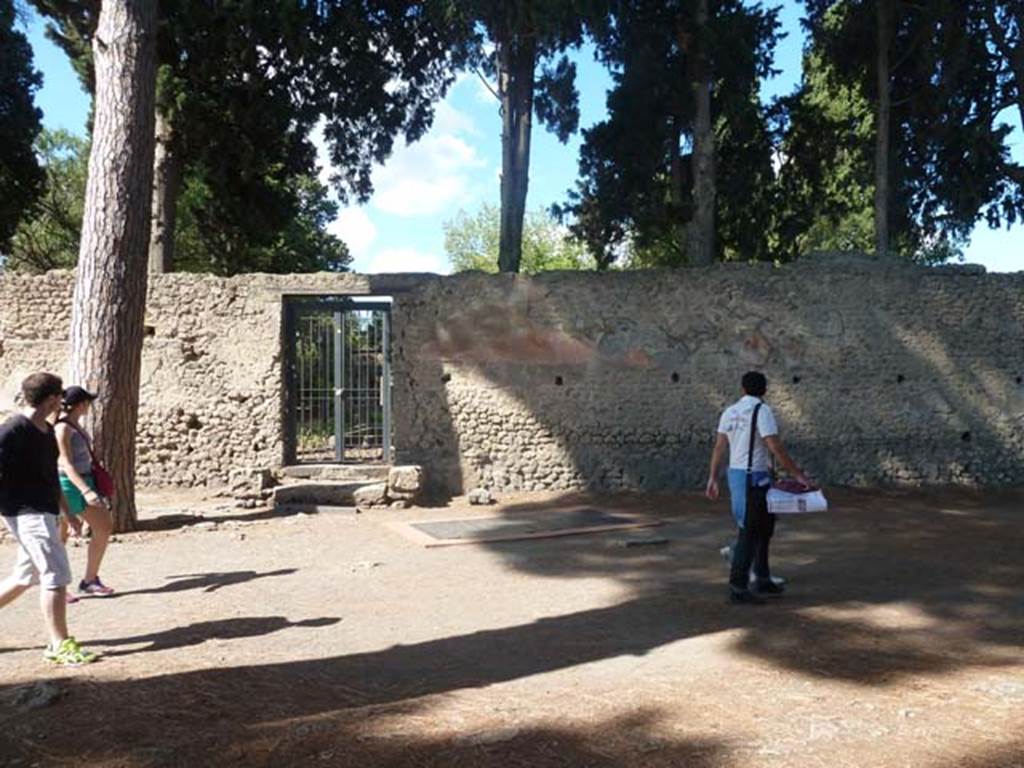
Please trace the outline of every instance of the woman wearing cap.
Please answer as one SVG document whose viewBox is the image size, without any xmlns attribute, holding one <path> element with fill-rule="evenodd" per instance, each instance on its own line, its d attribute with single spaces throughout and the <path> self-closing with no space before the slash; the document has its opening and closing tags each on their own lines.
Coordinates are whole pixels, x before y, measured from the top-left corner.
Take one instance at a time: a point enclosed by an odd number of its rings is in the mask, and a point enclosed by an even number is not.
<svg viewBox="0 0 1024 768">
<path fill-rule="evenodd" d="M 89 410 L 95 395 L 78 386 L 72 386 L 63 391 L 62 415 L 56 425 L 56 435 L 60 452 L 59 467 L 60 482 L 70 514 L 85 519 L 92 533 L 88 544 L 86 571 L 78 586 L 78 595 L 104 596 L 114 592 L 99 579 L 99 570 L 112 530 L 112 523 L 108 507 L 98 492 L 92 469 L 93 464 L 91 438 L 81 425 L 81 420 Z"/>
</svg>

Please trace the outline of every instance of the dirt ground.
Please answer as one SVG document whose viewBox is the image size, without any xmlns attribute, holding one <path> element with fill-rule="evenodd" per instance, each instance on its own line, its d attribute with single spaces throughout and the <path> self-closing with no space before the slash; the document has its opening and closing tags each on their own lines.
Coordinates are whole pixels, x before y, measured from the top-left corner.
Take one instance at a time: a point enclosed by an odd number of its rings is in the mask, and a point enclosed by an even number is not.
<svg viewBox="0 0 1024 768">
<path fill-rule="evenodd" d="M 725 567 L 717 551 L 732 534 L 725 502 L 713 505 L 697 496 L 523 496 L 504 500 L 497 515 L 586 503 L 603 509 L 657 515 L 666 523 L 660 528 L 545 540 L 427 549 L 390 529 L 385 521 L 447 518 L 481 513 L 470 507 L 272 518 L 261 512 L 213 510 L 210 502 L 173 496 L 147 499 L 149 531 L 117 537 L 102 575 L 120 593 L 70 606 L 72 632 L 104 658 L 88 668 L 58 671 L 42 664 L 38 606 L 32 594 L 0 612 L 0 766 L 430 766 L 813 767 L 1004 768 L 1024 766 L 1024 603 L 1022 599 L 1024 490 L 993 494 L 832 491 L 833 512 L 781 520 L 774 550 L 775 571 L 789 579 L 789 593 L 767 606 L 730 606 L 725 599 Z M 627 540 L 666 538 L 662 545 L 626 547 Z M 0 568 L 14 559 L 13 546 L 0 545 Z M 73 567 L 80 574 L 86 552 L 72 549 Z"/>
</svg>

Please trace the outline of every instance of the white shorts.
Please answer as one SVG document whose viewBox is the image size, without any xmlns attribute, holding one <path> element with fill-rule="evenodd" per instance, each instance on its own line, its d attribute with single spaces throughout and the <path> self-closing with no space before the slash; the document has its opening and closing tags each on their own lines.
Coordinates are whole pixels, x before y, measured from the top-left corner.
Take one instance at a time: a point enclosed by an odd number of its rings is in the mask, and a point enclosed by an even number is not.
<svg viewBox="0 0 1024 768">
<path fill-rule="evenodd" d="M 70 566 L 66 550 L 59 537 L 57 516 L 49 513 L 28 513 L 15 516 L 3 516 L 3 520 L 13 535 L 18 544 L 17 558 L 11 578 L 17 584 L 27 586 L 39 584 L 45 589 L 52 590 L 68 586 L 71 581 Z"/>
</svg>

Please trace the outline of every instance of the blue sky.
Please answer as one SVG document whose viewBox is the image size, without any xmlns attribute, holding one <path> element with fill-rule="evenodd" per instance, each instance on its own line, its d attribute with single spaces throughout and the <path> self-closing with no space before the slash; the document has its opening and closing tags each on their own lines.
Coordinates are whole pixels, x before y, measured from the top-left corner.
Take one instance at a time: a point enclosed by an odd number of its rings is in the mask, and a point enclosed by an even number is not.
<svg viewBox="0 0 1024 768">
<path fill-rule="evenodd" d="M 434 126 L 420 142 L 400 149 L 374 173 L 375 196 L 364 206 L 345 209 L 331 228 L 347 242 L 355 257 L 353 267 L 359 271 L 449 271 L 443 248 L 443 224 L 461 209 L 473 212 L 486 202 L 497 204 L 500 166 L 500 123 L 496 101 L 475 75 L 463 75 L 438 107 Z M 44 85 L 36 96 L 47 126 L 84 133 L 89 104 L 64 54 L 44 37 L 42 21 L 29 13 L 27 30 L 35 55 L 35 65 L 44 75 Z M 528 206 L 532 209 L 563 201 L 577 174 L 579 133 L 564 146 L 539 126 L 534 131 Z M 1024 270 L 1024 226 L 992 231 L 983 224 L 976 229 L 965 257 L 968 262 L 983 264 L 994 272 Z M 766 99 L 791 91 L 799 81 L 803 36 L 800 27 L 801 5 L 793 0 L 783 0 L 781 20 L 787 36 L 777 47 L 775 67 L 782 73 L 764 84 L 761 92 Z M 600 121 L 605 113 L 605 95 L 610 83 L 607 73 L 593 59 L 591 50 L 585 48 L 576 54 L 582 128 Z M 1024 141 L 1019 126 L 1013 137 L 1015 157 L 1024 162 Z M 1006 121 L 1013 123 L 1017 116 L 1009 110 Z"/>
</svg>

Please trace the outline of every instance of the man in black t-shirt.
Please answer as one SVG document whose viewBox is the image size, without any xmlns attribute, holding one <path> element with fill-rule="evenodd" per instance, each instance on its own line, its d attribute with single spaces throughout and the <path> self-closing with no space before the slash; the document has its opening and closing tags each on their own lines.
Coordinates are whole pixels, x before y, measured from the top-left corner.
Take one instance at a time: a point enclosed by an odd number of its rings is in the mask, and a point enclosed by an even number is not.
<svg viewBox="0 0 1024 768">
<path fill-rule="evenodd" d="M 53 429 L 47 419 L 59 409 L 63 390 L 61 379 L 47 372 L 30 375 L 21 385 L 26 405 L 22 412 L 0 425 L 0 516 L 18 544 L 17 560 L 13 572 L 0 583 L 0 607 L 7 605 L 36 583 L 43 587 L 42 609 L 49 636 L 43 658 L 59 665 L 77 665 L 93 661 L 94 655 L 84 651 L 68 633 L 66 618 L 66 589 L 71 579 L 67 554 L 58 532 L 57 517 L 66 507 L 59 483 L 57 462 L 59 453 Z M 70 524 L 78 531 L 82 524 L 73 519 Z"/>
</svg>

